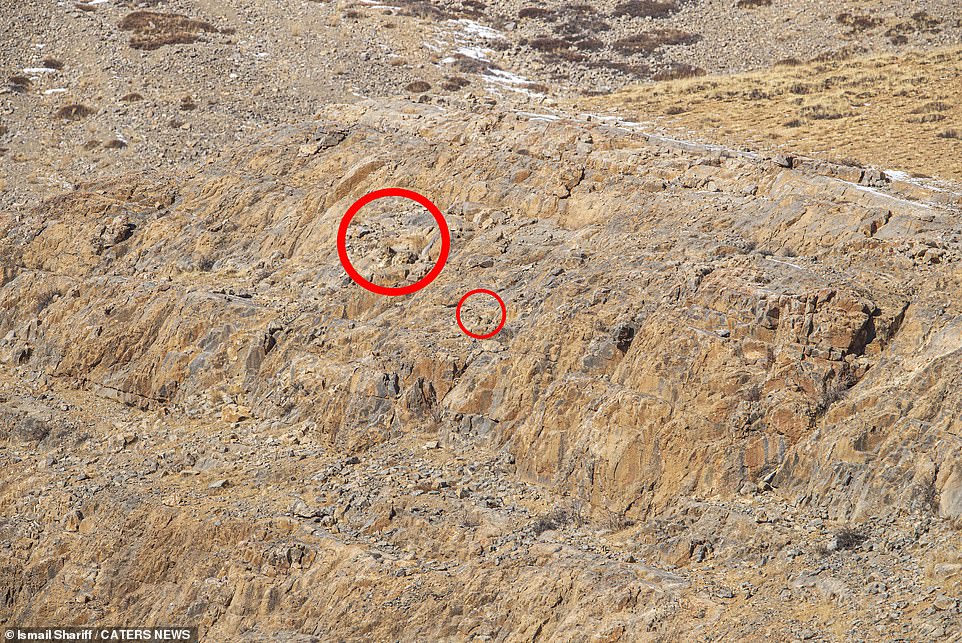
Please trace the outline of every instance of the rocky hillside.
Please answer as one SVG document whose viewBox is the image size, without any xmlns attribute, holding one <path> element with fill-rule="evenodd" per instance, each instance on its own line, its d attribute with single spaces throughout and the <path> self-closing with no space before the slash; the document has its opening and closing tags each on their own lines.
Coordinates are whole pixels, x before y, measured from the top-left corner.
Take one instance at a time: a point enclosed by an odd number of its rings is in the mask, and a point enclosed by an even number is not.
<svg viewBox="0 0 962 643">
<path fill-rule="evenodd" d="M 0 11 L 0 30 L 9 35 L 0 42 L 0 207 L 22 208 L 84 183 L 127 172 L 174 171 L 246 143 L 266 128 L 313 119 L 327 104 L 397 96 L 470 111 L 476 103 L 531 110 L 565 97 L 600 96 L 641 82 L 770 68 L 774 65 L 845 60 L 852 55 L 887 53 L 902 56 L 915 50 L 959 44 L 962 33 L 962 14 L 956 0 L 874 0 L 839 0 L 828 6 L 818 0 L 601 0 L 584 4 L 551 0 L 394 0 L 382 4 L 371 0 L 92 0 L 31 4 L 29 9 Z M 833 103 L 845 100 L 844 113 L 905 90 L 874 71 L 858 87 L 828 83 Z M 910 90 L 942 99 L 943 84 L 957 69 L 946 69 L 920 84 L 914 69 L 887 72 L 910 75 Z M 884 119 L 848 138 L 886 139 L 899 130 Z M 802 151 L 835 153 L 836 131 L 822 134 Z M 728 120 L 709 106 L 708 132 L 713 136 L 742 119 Z M 646 121 L 662 115 L 663 105 L 631 105 L 628 111 Z M 817 124 L 841 123 L 842 134 L 853 129 L 847 120 L 819 120 Z M 733 93 L 758 99 L 755 85 Z M 814 104 L 821 90 L 810 87 L 807 96 Z M 724 111 L 736 111 L 723 91 Z M 946 121 L 938 132 L 962 126 Z M 624 114 L 615 101 L 606 110 Z M 670 104 L 687 108 L 684 96 Z M 889 157 L 861 159 L 878 164 Z M 945 103 L 955 109 L 951 92 Z"/>
<path fill-rule="evenodd" d="M 962 321 L 955 301 L 962 293 L 959 44 L 962 16 L 956 1 L 610 0 L 575 5 L 551 0 L 82 0 L 0 10 L 0 272 L 0 625 L 196 625 L 203 641 L 962 641 Z M 385 186 L 417 190 L 440 208 L 450 232 L 450 253 L 438 279 L 412 296 L 381 297 L 355 284 L 338 261 L 338 223 L 357 198 Z M 363 277 L 381 285 L 406 285 L 430 273 L 444 243 L 433 218 L 411 202 L 380 201 L 359 213 L 345 234 L 345 252 Z M 502 313 L 494 298 L 461 299 L 480 287 L 505 300 L 505 327 L 488 339 L 471 339 L 495 331 Z"/>
<path fill-rule="evenodd" d="M 894 179 L 883 172 L 789 156 L 771 157 L 661 138 L 611 120 L 479 107 L 464 111 L 416 102 L 379 100 L 324 108 L 316 119 L 266 132 L 238 149 L 176 173 L 99 180 L 25 210 L 3 212 L 0 292 L 1 624 L 182 622 L 199 625 L 206 640 L 793 640 L 944 640 L 959 636 L 962 584 L 961 327 L 954 306 L 960 290 L 960 193 Z M 333 234 L 346 208 L 363 193 L 391 184 L 427 194 L 445 213 L 453 241 L 448 265 L 435 282 L 413 297 L 379 297 L 353 285 L 337 261 Z M 464 293 L 480 286 L 501 293 L 509 310 L 507 327 L 491 340 L 471 341 L 456 327 L 454 306 Z"/>
</svg>

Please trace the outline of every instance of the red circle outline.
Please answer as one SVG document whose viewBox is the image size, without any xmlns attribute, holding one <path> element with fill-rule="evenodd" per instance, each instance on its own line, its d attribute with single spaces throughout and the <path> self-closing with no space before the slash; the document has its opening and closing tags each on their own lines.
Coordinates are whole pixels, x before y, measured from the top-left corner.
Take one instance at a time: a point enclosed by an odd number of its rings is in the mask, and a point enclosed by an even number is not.
<svg viewBox="0 0 962 643">
<path fill-rule="evenodd" d="M 505 303 L 498 294 L 493 291 L 482 288 L 478 288 L 468 292 L 461 298 L 456 307 L 456 321 L 462 332 L 471 337 L 477 339 L 487 339 L 492 337 L 501 331 L 505 325 L 507 314 Z M 461 318 L 461 309 L 465 301 L 474 294 L 487 294 L 493 297 L 499 303 L 501 310 L 501 320 L 498 326 L 491 332 L 487 334 L 477 334 L 470 331 L 465 327 Z"/>
<path fill-rule="evenodd" d="M 354 282 L 367 290 L 378 294 L 390 296 L 400 296 L 414 293 L 431 283 L 442 271 L 450 251 L 450 233 L 445 219 L 438 207 L 426 197 L 414 191 L 401 188 L 383 188 L 368 193 L 353 203 L 347 210 L 340 223 L 337 234 L 337 247 L 338 255 L 343 267 Z M 427 209 L 433 216 L 439 227 L 441 239 L 441 248 L 437 262 L 430 272 L 415 283 L 400 287 L 386 287 L 375 284 L 367 280 L 354 268 L 349 259 L 346 247 L 346 232 L 353 218 L 361 208 L 377 199 L 386 197 L 401 197 L 415 201 Z"/>
</svg>

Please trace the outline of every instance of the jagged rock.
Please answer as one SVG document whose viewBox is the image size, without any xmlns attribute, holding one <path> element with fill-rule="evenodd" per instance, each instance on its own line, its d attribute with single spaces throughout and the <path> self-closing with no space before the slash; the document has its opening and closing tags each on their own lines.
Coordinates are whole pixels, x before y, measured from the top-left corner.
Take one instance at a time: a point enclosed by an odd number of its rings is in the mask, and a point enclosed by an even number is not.
<svg viewBox="0 0 962 643">
<path fill-rule="evenodd" d="M 776 165 L 782 167 L 789 168 L 793 167 L 794 158 L 792 156 L 780 154 L 776 154 L 772 159 L 772 162 Z"/>
<path fill-rule="evenodd" d="M 74 509 L 66 514 L 63 519 L 63 529 L 69 532 L 75 532 L 79 531 L 82 520 L 83 521 L 84 517 L 83 513 L 79 510 Z"/>
<path fill-rule="evenodd" d="M 420 639 L 596 639 L 617 628 L 623 641 L 679 633 L 744 638 L 747 604 L 764 600 L 773 639 L 791 636 L 789 599 L 816 603 L 847 631 L 876 616 L 875 601 L 920 600 L 923 554 L 949 583 L 959 509 L 960 328 L 951 304 L 959 293 L 955 210 L 936 201 L 909 201 L 802 167 L 775 169 L 769 161 L 648 137 L 595 121 L 465 112 L 432 104 L 361 102 L 325 110 L 326 129 L 351 133 L 336 145 L 299 152 L 317 134 L 318 122 L 267 133 L 184 177 L 163 175 L 86 186 L 15 218 L 2 213 L 0 327 L 4 402 L 0 407 L 4 460 L 3 512 L 0 587 L 11 622 L 40 612 L 61 623 L 78 619 L 71 598 L 86 590 L 117 619 L 150 613 L 167 622 L 192 613 L 215 640 L 236 640 L 260 624 L 323 633 L 331 638 Z M 333 235 L 347 205 L 369 190 L 399 179 L 437 201 L 452 229 L 452 253 L 439 279 L 412 298 L 377 297 L 351 283 L 338 262 Z M 479 285 L 499 291 L 509 311 L 505 328 L 493 339 L 475 343 L 459 331 L 453 313 L 460 295 Z M 420 231 L 391 254 L 383 279 L 409 279 L 432 232 Z M 104 249 L 105 200 L 137 214 L 129 236 Z M 870 548 L 823 547 L 852 523 L 871 531 Z M 749 572 L 760 591 L 744 601 L 734 592 Z M 869 574 L 884 569 L 886 588 L 868 598 Z M 122 430 L 104 423 L 100 413 L 131 418 Z M 90 512 L 88 518 L 62 516 L 73 505 Z M 70 392 L 67 411 L 49 390 Z M 944 251 L 937 264 L 923 260 L 933 247 Z M 37 467 L 50 451 L 57 453 L 55 466 Z"/>
<path fill-rule="evenodd" d="M 936 610 L 944 611 L 955 610 L 957 603 L 956 599 L 947 596 L 943 594 L 939 594 L 932 600 L 932 605 Z"/>
<path fill-rule="evenodd" d="M 250 413 L 249 409 L 243 406 L 231 404 L 222 407 L 220 417 L 224 422 L 232 424 L 248 419 L 250 417 Z"/>
</svg>

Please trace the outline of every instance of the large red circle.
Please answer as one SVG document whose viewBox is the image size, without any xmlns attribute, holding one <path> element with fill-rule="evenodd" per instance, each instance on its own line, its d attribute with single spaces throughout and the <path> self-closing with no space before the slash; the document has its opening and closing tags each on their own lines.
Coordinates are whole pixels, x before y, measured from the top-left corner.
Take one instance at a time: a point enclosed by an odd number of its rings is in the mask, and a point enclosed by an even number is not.
<svg viewBox="0 0 962 643">
<path fill-rule="evenodd" d="M 506 307 L 504 302 L 498 294 L 490 290 L 479 288 L 467 292 L 459 301 L 456 308 L 456 321 L 461 330 L 467 335 L 473 338 L 480 339 L 487 339 L 492 337 L 502 330 L 506 322 Z M 461 317 L 461 309 L 465 301 L 474 294 L 486 294 L 492 296 L 499 303 L 501 310 L 501 320 L 498 326 L 491 332 L 487 334 L 477 334 L 468 330 L 463 323 Z"/>
<path fill-rule="evenodd" d="M 365 289 L 378 294 L 390 296 L 399 296 L 413 293 L 425 287 L 439 275 L 445 265 L 450 249 L 450 233 L 442 213 L 429 199 L 414 191 L 401 188 L 385 188 L 370 192 L 353 203 L 346 212 L 340 223 L 337 235 L 337 249 L 339 258 L 344 268 L 353 281 Z M 441 248 L 436 264 L 429 273 L 416 282 L 402 287 L 387 287 L 374 284 L 360 275 L 350 262 L 346 247 L 346 232 L 353 218 L 361 208 L 375 200 L 387 197 L 400 197 L 410 199 L 420 204 L 430 212 L 439 226 L 441 241 Z"/>
</svg>

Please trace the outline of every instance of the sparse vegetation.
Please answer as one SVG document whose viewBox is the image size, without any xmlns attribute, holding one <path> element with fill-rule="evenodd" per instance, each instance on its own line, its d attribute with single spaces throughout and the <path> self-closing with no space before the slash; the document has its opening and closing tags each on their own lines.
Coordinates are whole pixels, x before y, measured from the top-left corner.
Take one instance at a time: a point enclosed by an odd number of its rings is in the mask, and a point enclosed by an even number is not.
<svg viewBox="0 0 962 643">
<path fill-rule="evenodd" d="M 624 513 L 618 512 L 610 511 L 606 513 L 601 521 L 601 526 L 606 530 L 610 532 L 618 532 L 636 525 L 635 521 L 629 518 Z"/>
<path fill-rule="evenodd" d="M 954 129 L 947 129 L 936 135 L 940 138 L 947 139 L 962 139 L 962 130 Z"/>
<path fill-rule="evenodd" d="M 122 102 L 135 102 L 143 100 L 143 96 L 140 94 L 135 92 L 131 92 L 121 97 L 120 100 Z"/>
<path fill-rule="evenodd" d="M 571 47 L 570 43 L 564 39 L 548 36 L 540 36 L 528 41 L 528 45 L 533 49 L 544 52 L 556 52 Z"/>
<path fill-rule="evenodd" d="M 559 508 L 539 518 L 531 525 L 531 530 L 536 537 L 546 531 L 561 529 L 569 525 L 579 525 L 584 521 L 577 512 L 567 509 L 563 509 Z"/>
<path fill-rule="evenodd" d="M 52 69 L 59 70 L 63 69 L 64 65 L 60 60 L 53 58 L 45 58 L 42 62 L 42 66 L 46 68 Z"/>
<path fill-rule="evenodd" d="M 820 102 L 809 105 L 804 105 L 799 112 L 802 117 L 818 120 L 832 120 L 844 118 L 851 115 L 851 113 L 847 106 L 837 102 Z"/>
<path fill-rule="evenodd" d="M 860 14 L 853 14 L 848 12 L 844 12 L 836 15 L 836 22 L 844 26 L 849 28 L 849 34 L 855 34 L 877 28 L 883 24 L 883 20 L 877 17 Z"/>
<path fill-rule="evenodd" d="M 95 114 L 96 110 L 85 105 L 81 104 L 69 104 L 61 107 L 54 113 L 54 117 L 61 120 L 76 121 Z"/>
<path fill-rule="evenodd" d="M 455 54 L 453 66 L 457 71 L 464 73 L 474 73 L 479 74 L 496 67 L 489 62 L 461 54 Z"/>
<path fill-rule="evenodd" d="M 447 76 L 439 86 L 446 91 L 457 91 L 471 84 L 466 78 L 459 76 Z"/>
<path fill-rule="evenodd" d="M 524 7 L 518 11 L 518 17 L 522 19 L 531 19 L 550 20 L 555 17 L 555 11 L 541 7 Z"/>
<path fill-rule="evenodd" d="M 486 3 L 479 0 L 462 0 L 462 6 L 469 15 L 480 15 L 487 7 Z"/>
<path fill-rule="evenodd" d="M 10 90 L 16 93 L 26 93 L 32 85 L 30 79 L 22 75 L 14 75 L 9 78 L 9 86 Z"/>
<path fill-rule="evenodd" d="M 604 43 L 599 39 L 591 37 L 582 37 L 584 38 L 577 39 L 572 42 L 573 46 L 582 51 L 597 51 L 604 48 Z"/>
<path fill-rule="evenodd" d="M 839 530 L 835 533 L 836 547 L 841 550 L 854 550 L 860 547 L 868 537 L 858 529 L 845 527 Z"/>
<path fill-rule="evenodd" d="M 943 114 L 924 114 L 922 115 L 908 118 L 906 122 L 913 123 L 931 123 L 944 121 L 947 117 Z"/>
<path fill-rule="evenodd" d="M 933 34 L 938 33 L 941 29 L 942 20 L 929 14 L 924 11 L 920 11 L 913 14 L 909 21 L 901 21 L 886 30 L 885 35 L 893 45 L 902 45 L 907 44 L 909 40 L 908 36 L 914 34 Z"/>
<path fill-rule="evenodd" d="M 914 114 L 923 114 L 933 112 L 943 112 L 951 110 L 951 105 L 940 100 L 938 101 L 930 101 L 910 112 Z"/>
<path fill-rule="evenodd" d="M 762 7 L 767 7 L 772 5 L 772 0 L 738 0 L 736 7 L 740 8 L 745 9 L 752 9 Z"/>
<path fill-rule="evenodd" d="M 404 88 L 406 92 L 415 93 L 423 93 L 428 91 L 431 89 L 431 85 L 427 82 L 422 80 L 418 80 L 407 84 Z"/>
<path fill-rule="evenodd" d="M 855 377 L 850 373 L 845 373 L 826 382 L 824 388 L 818 411 L 823 412 L 846 397 L 850 389 L 856 382 Z"/>
<path fill-rule="evenodd" d="M 866 165 L 859 160 L 859 159 L 851 157 L 840 157 L 831 159 L 830 158 L 830 162 L 842 166 L 863 168 Z"/>
<path fill-rule="evenodd" d="M 812 58 L 811 62 L 816 63 L 835 62 L 845 60 L 850 57 L 851 53 L 848 49 L 840 49 L 826 50 L 821 52 Z"/>
<path fill-rule="evenodd" d="M 559 25 L 556 29 L 557 34 L 576 39 L 582 39 L 592 37 L 598 33 L 610 30 L 610 25 L 603 20 L 598 19 L 591 16 L 584 16 L 576 18 L 572 18 Z"/>
<path fill-rule="evenodd" d="M 203 33 L 215 33 L 221 31 L 209 22 L 190 18 L 184 15 L 141 10 L 130 13 L 119 24 L 119 29 L 132 32 L 129 43 L 131 48 L 145 50 L 153 50 L 168 45 L 193 43 L 199 40 Z"/>
<path fill-rule="evenodd" d="M 454 19 L 456 15 L 437 6 L 428 0 L 395 0 L 392 4 L 403 7 L 402 15 L 439 20 Z"/>
<path fill-rule="evenodd" d="M 661 19 L 666 18 L 677 12 L 680 8 L 677 2 L 670 0 L 628 0 L 617 5 L 614 10 L 613 16 L 617 17 L 622 16 L 627 16 L 639 18 L 644 18 Z"/>
<path fill-rule="evenodd" d="M 674 80 L 704 76 L 706 73 L 704 69 L 684 63 L 676 63 L 672 62 L 664 69 L 659 71 L 652 76 L 652 79 L 656 81 L 665 81 Z"/>
</svg>

